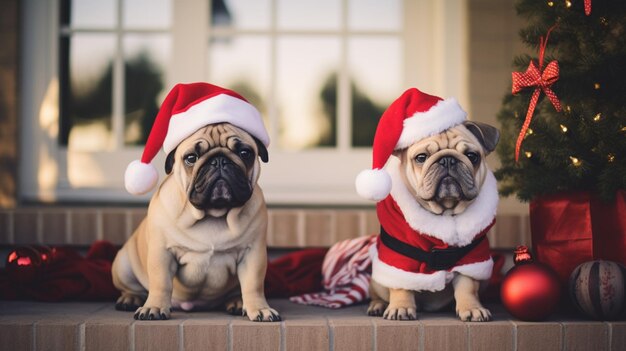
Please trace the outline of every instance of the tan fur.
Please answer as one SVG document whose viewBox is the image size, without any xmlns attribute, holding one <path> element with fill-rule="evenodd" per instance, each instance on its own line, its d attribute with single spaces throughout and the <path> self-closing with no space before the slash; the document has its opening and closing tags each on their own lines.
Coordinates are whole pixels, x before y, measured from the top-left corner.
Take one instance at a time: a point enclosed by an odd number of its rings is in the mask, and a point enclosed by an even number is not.
<svg viewBox="0 0 626 351">
<path fill-rule="evenodd" d="M 429 173 L 434 162 L 446 155 L 453 156 L 471 168 L 475 184 L 479 191 L 483 184 L 487 171 L 485 159 L 487 153 L 482 146 L 479 140 L 463 125 L 459 125 L 436 135 L 423 139 L 404 149 L 397 151 L 393 154 L 401 160 L 402 180 L 420 205 L 434 214 L 461 214 L 474 200 L 461 201 L 452 208 L 446 208 L 435 201 L 431 200 L 436 185 L 427 181 Z M 438 310 L 448 305 L 452 300 L 456 300 L 456 311 L 461 320 L 468 321 L 487 321 L 491 319 L 491 313 L 481 305 L 478 296 L 479 282 L 469 277 L 457 273 L 451 284 L 441 291 L 437 292 L 431 292 L 425 291 L 417 292 L 400 289 L 390 289 L 373 280 L 370 285 L 371 302 L 368 309 L 368 315 L 381 316 L 387 319 L 409 320 L 416 319 L 418 310 L 433 311 Z M 464 155 L 468 150 L 480 154 L 481 160 L 478 165 L 473 165 Z M 424 152 L 429 156 L 425 162 L 421 164 L 414 162 L 416 156 Z"/>
<path fill-rule="evenodd" d="M 177 147 L 172 171 L 164 180 L 150 201 L 147 216 L 120 251 L 113 264 L 113 283 L 123 292 L 117 304 L 134 304 L 146 298 L 145 303 L 136 312 L 136 316 L 153 316 L 157 319 L 169 319 L 172 301 L 203 301 L 211 308 L 229 301 L 229 305 L 242 308 L 251 320 L 269 321 L 278 318 L 278 313 L 269 307 L 264 295 L 263 284 L 267 262 L 266 247 L 267 212 L 262 191 L 256 183 L 259 176 L 259 158 L 246 173 L 254 189 L 251 197 L 242 207 L 225 210 L 200 211 L 189 203 L 190 181 L 202 162 L 218 151 L 231 152 L 232 135 L 257 150 L 254 140 L 244 131 L 228 124 L 217 124 L 202 129 L 186 139 Z M 208 150 L 198 161 L 192 171 L 183 166 L 182 158 L 186 151 L 197 146 Z M 238 301 L 240 291 L 242 303 Z M 245 167 L 242 163 L 237 166 Z"/>
</svg>

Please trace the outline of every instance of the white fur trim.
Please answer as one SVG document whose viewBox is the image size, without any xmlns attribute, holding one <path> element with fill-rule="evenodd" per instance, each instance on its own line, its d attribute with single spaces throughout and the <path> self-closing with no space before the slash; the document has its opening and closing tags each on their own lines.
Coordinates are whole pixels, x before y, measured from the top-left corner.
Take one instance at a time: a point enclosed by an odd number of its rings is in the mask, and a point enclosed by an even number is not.
<svg viewBox="0 0 626 351">
<path fill-rule="evenodd" d="M 171 116 L 167 134 L 163 143 L 163 148 L 167 154 L 174 149 L 183 140 L 201 128 L 207 125 L 226 122 L 234 125 L 244 130 L 257 138 L 268 148 L 270 139 L 263 123 L 262 117 L 256 108 L 252 105 L 241 99 L 225 94 L 221 94 L 205 100 L 191 107 L 185 111 Z"/>
<path fill-rule="evenodd" d="M 456 215 L 436 215 L 426 210 L 417 202 L 412 194 L 406 187 L 400 175 L 400 161 L 395 158 L 390 158 L 386 168 L 392 180 L 391 194 L 402 211 L 403 215 L 410 227 L 419 232 L 441 240 L 449 245 L 458 246 L 466 246 L 473 240 L 475 236 L 488 226 L 495 217 L 499 199 L 496 179 L 491 171 L 487 169 L 485 181 L 477 198 L 467 208 L 463 213 Z"/>
<path fill-rule="evenodd" d="M 391 178 L 385 169 L 368 169 L 360 172 L 357 176 L 355 181 L 356 191 L 360 196 L 369 200 L 378 201 L 382 200 L 387 197 L 390 192 L 392 187 Z"/>
<path fill-rule="evenodd" d="M 158 179 L 158 172 L 152 164 L 145 164 L 138 160 L 133 160 L 127 167 L 125 174 L 125 187 L 128 192 L 134 195 L 140 195 L 148 192 L 156 186 Z"/>
<path fill-rule="evenodd" d="M 487 260 L 483 261 L 454 267 L 451 271 L 459 273 L 477 280 L 486 280 L 490 278 L 492 273 L 494 263 L 492 257 Z"/>
<path fill-rule="evenodd" d="M 426 137 L 438 134 L 452 127 L 461 123 L 466 120 L 466 113 L 461 107 L 455 98 L 449 98 L 440 101 L 427 111 L 423 112 L 417 112 L 412 116 L 404 119 L 402 133 L 394 149 L 403 149 Z"/>
<path fill-rule="evenodd" d="M 389 288 L 404 289 L 416 291 L 440 291 L 444 289 L 446 284 L 453 280 L 455 274 L 459 273 L 470 277 L 477 280 L 485 280 L 490 278 L 493 267 L 493 260 L 490 258 L 484 261 L 454 267 L 450 272 L 443 270 L 437 271 L 431 274 L 409 272 L 390 265 L 382 261 L 378 257 L 378 252 L 375 244 L 370 247 L 370 253 L 372 260 L 372 279 L 384 286 Z"/>
</svg>

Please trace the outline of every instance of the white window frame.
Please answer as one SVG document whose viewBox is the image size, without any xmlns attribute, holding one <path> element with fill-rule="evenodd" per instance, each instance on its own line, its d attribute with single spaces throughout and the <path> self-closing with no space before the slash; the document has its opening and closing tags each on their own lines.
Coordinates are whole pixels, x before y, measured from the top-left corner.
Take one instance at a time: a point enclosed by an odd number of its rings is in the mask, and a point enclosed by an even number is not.
<svg viewBox="0 0 626 351">
<path fill-rule="evenodd" d="M 21 100 L 20 197 L 25 200 L 49 202 L 65 201 L 118 202 L 146 202 L 150 195 L 137 197 L 127 194 L 123 188 L 123 176 L 126 165 L 132 160 L 140 157 L 143 147 L 126 147 L 114 152 L 72 152 L 57 143 L 59 114 L 58 51 L 59 34 L 58 15 L 58 0 L 23 0 L 22 5 L 22 68 L 20 72 Z M 275 143 L 269 146 L 270 163 L 263 166 L 260 182 L 269 204 L 342 205 L 369 205 L 354 192 L 354 177 L 360 170 L 371 167 L 371 148 L 351 148 L 350 76 L 347 67 L 347 28 L 340 28 L 342 57 L 338 80 L 338 107 L 337 146 L 333 148 L 320 148 L 291 152 L 278 149 Z M 403 0 L 404 25 L 401 35 L 403 39 L 404 88 L 415 86 L 424 91 L 444 97 L 455 96 L 469 112 L 468 89 L 468 39 L 467 0 Z M 171 88 L 175 83 L 207 80 L 207 42 L 212 33 L 209 24 L 209 0 L 177 0 L 173 2 L 172 63 L 165 79 L 166 86 Z M 72 186 L 68 180 L 67 169 L 70 164 L 80 165 L 91 183 L 81 187 Z M 276 123 L 276 111 L 270 90 L 268 111 L 271 123 Z M 165 154 L 161 153 L 154 161 L 158 169 L 162 169 Z M 346 17 L 348 0 L 340 0 Z M 198 35 L 198 23 L 205 29 L 204 35 Z M 124 111 L 113 111 L 120 118 Z M 274 10 L 276 0 L 271 1 Z"/>
</svg>

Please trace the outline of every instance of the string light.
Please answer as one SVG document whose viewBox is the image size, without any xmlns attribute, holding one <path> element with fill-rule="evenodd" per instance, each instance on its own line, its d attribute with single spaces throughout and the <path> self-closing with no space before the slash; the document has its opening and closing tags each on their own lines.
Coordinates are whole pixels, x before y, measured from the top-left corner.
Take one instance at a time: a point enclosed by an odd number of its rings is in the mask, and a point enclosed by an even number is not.
<svg viewBox="0 0 626 351">
<path fill-rule="evenodd" d="M 560 124 L 560 128 L 562 132 L 562 133 L 566 133 L 568 130 L 567 126 L 566 126 L 562 124 Z"/>
<path fill-rule="evenodd" d="M 524 153 L 527 158 L 531 158 L 533 154 L 531 154 L 533 153 L 529 151 L 525 151 L 525 153 Z"/>
<path fill-rule="evenodd" d="M 594 83 L 594 88 L 595 90 L 599 90 L 601 87 L 600 83 L 596 83 L 598 82 Z"/>
<path fill-rule="evenodd" d="M 607 159 L 609 163 L 610 163 L 614 162 L 615 158 L 615 155 L 613 153 L 609 153 L 607 156 Z"/>
<path fill-rule="evenodd" d="M 626 127 L 623 127 L 619 130 L 622 132 L 626 132 Z"/>
<path fill-rule="evenodd" d="M 514 117 L 517 118 L 519 118 L 519 114 L 516 110 L 514 113 Z"/>
<path fill-rule="evenodd" d="M 535 132 L 530 128 L 528 128 L 527 131 L 527 136 L 530 135 L 531 135 Z"/>
<path fill-rule="evenodd" d="M 600 23 L 604 25 L 605 26 L 609 25 L 608 24 L 608 20 L 604 17 L 600 17 Z"/>
<path fill-rule="evenodd" d="M 593 117 L 593 121 L 596 122 L 600 121 L 600 120 L 602 116 L 602 115 L 603 114 L 599 113 L 597 114 Z"/>
<path fill-rule="evenodd" d="M 548 1 L 547 3 L 549 7 L 553 7 L 554 6 L 554 2 L 552 1 Z"/>
<path fill-rule="evenodd" d="M 568 8 L 568 9 L 572 6 L 572 2 L 568 0 L 566 0 L 565 3 L 566 8 Z"/>
<path fill-rule="evenodd" d="M 571 107 L 570 105 L 566 105 L 565 109 L 568 114 L 571 113 Z"/>
<path fill-rule="evenodd" d="M 581 165 L 582 163 L 582 161 L 575 157 L 571 156 L 569 157 L 573 165 L 577 167 Z"/>
</svg>

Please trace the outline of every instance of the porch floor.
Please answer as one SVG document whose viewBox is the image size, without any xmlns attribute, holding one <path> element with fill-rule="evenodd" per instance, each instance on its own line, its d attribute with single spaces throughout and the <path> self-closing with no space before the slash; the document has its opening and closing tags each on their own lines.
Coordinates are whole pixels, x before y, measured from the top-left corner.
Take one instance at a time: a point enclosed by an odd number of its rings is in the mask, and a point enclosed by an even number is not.
<svg viewBox="0 0 626 351">
<path fill-rule="evenodd" d="M 283 299 L 273 299 L 269 303 L 280 312 L 284 320 L 279 323 L 250 322 L 242 317 L 234 317 L 221 312 L 187 312 L 174 311 L 169 321 L 135 321 L 130 312 L 116 312 L 112 303 L 49 303 L 18 301 L 0 301 L 0 350 L 28 350 L 213 350 L 410 350 L 595 350 L 626 350 L 626 321 L 598 322 L 558 317 L 545 322 L 523 322 L 515 320 L 500 306 L 488 306 L 494 314 L 494 321 L 486 323 L 460 322 L 451 312 L 439 313 L 420 313 L 418 321 L 390 321 L 366 316 L 367 305 L 363 304 L 337 310 L 295 304 Z"/>
</svg>

